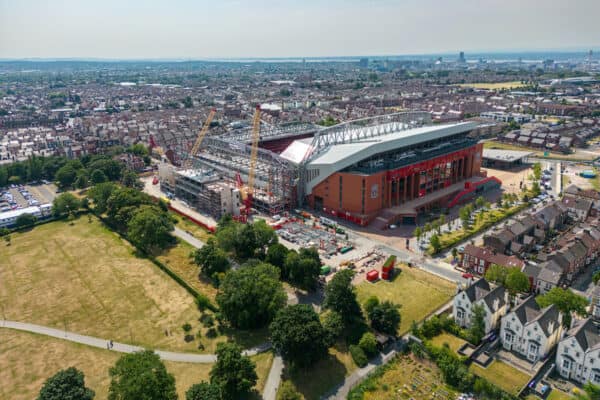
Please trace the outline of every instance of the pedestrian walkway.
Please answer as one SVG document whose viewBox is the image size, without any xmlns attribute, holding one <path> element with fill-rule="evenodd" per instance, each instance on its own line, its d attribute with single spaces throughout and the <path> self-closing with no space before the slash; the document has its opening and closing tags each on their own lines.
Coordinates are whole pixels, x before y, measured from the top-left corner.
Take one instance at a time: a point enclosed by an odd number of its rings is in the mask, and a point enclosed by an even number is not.
<svg viewBox="0 0 600 400">
<path fill-rule="evenodd" d="M 107 349 L 110 339 L 98 338 L 49 327 L 33 324 L 21 322 L 4 320 L 0 320 L 0 327 L 35 333 L 53 337 L 103 349 Z M 216 356 L 213 354 L 182 353 L 158 350 L 154 350 L 162 360 L 169 361 L 189 363 L 212 363 L 216 361 Z M 110 350 L 122 353 L 133 353 L 145 349 L 141 347 L 113 341 Z M 244 351 L 243 355 L 252 356 L 266 351 L 271 348 L 271 343 L 265 343 L 256 347 Z"/>
</svg>

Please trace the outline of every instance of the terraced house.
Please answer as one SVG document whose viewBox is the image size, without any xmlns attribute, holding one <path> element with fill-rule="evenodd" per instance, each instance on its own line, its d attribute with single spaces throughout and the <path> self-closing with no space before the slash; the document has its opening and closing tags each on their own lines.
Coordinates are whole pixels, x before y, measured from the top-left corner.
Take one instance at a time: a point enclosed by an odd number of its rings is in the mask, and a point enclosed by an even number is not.
<svg viewBox="0 0 600 400">
<path fill-rule="evenodd" d="M 488 333 L 496 328 L 502 316 L 506 314 L 508 303 L 508 293 L 503 286 L 492 287 L 485 279 L 480 279 L 464 289 L 459 290 L 454 299 L 453 308 L 453 315 L 454 319 L 460 326 L 468 328 L 472 325 L 473 311 L 473 307 L 477 305 L 483 306 L 485 313 L 485 331 Z"/>
</svg>

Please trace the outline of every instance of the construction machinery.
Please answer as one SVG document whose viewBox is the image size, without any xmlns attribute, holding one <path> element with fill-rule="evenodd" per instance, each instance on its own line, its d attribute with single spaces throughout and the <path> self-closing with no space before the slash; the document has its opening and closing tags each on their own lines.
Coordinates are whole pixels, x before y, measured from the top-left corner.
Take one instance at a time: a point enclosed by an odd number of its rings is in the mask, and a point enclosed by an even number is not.
<svg viewBox="0 0 600 400">
<path fill-rule="evenodd" d="M 252 204 L 252 200 L 254 192 L 254 186 L 256 169 L 258 150 L 258 146 L 260 135 L 260 106 L 257 106 L 255 110 L 253 118 L 250 162 L 248 176 L 248 181 L 245 187 L 241 187 L 241 194 L 244 206 L 241 212 L 245 220 L 249 214 L 250 215 Z M 243 183 L 239 174 L 236 177 L 236 181 L 239 186 Z"/>
<path fill-rule="evenodd" d="M 183 169 L 187 169 L 191 168 L 194 158 L 197 154 L 201 146 L 202 142 L 208 131 L 210 127 L 212 121 L 216 113 L 216 109 L 211 109 L 205 121 L 203 126 L 198 135 L 191 149 L 182 165 Z"/>
</svg>

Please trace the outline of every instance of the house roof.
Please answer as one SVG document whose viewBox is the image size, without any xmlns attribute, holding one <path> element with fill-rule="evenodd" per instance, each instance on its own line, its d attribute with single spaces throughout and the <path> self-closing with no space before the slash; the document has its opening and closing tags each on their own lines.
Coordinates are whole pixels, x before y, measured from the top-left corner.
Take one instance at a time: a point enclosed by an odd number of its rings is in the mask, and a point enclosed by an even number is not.
<svg viewBox="0 0 600 400">
<path fill-rule="evenodd" d="M 541 310 L 540 314 L 532 322 L 536 321 L 540 326 L 544 332 L 546 337 L 550 336 L 553 333 L 560 323 L 559 318 L 559 311 L 557 307 L 553 304 L 548 306 Z"/>
<path fill-rule="evenodd" d="M 469 299 L 471 303 L 481 299 L 487 295 L 491 290 L 489 283 L 484 279 L 479 279 L 464 290 L 465 294 Z"/>
<path fill-rule="evenodd" d="M 504 254 L 499 253 L 493 250 L 484 247 L 480 247 L 469 244 L 465 246 L 464 253 L 468 255 L 488 262 L 494 264 L 506 267 L 517 267 L 521 268 L 524 264 L 523 261 L 516 257 L 512 256 L 508 256 Z"/>
<path fill-rule="evenodd" d="M 523 325 L 532 320 L 536 318 L 539 313 L 541 309 L 536 301 L 534 296 L 530 296 L 514 308 L 513 312 L 514 312 L 516 316 Z"/>
<path fill-rule="evenodd" d="M 542 265 L 541 269 L 538 275 L 538 279 L 555 285 L 558 285 L 563 275 L 564 271 L 562 267 L 553 259 L 553 260 L 546 262 Z"/>
<path fill-rule="evenodd" d="M 600 347 L 600 333 L 598 329 L 591 319 L 587 318 L 588 319 L 576 321 L 571 329 L 567 333 L 567 338 L 574 337 L 584 351 L 596 347 Z"/>
</svg>

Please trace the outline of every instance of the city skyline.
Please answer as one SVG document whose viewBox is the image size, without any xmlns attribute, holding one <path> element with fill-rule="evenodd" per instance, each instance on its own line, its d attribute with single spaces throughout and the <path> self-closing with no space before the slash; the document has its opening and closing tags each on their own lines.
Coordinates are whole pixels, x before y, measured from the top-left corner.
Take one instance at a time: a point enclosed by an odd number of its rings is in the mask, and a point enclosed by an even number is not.
<svg viewBox="0 0 600 400">
<path fill-rule="evenodd" d="M 512 0 L 502 2 L 489 0 L 483 7 L 469 1 L 442 2 L 434 0 L 422 2 L 381 0 L 366 2 L 336 0 L 325 5 L 312 0 L 303 2 L 261 0 L 257 2 L 225 1 L 213 4 L 183 0 L 168 3 L 159 1 L 84 3 L 68 0 L 50 3 L 31 0 L 16 3 L 0 0 L 0 59 L 36 58 L 123 59 L 208 59 L 330 57 L 442 54 L 465 52 L 486 52 L 596 49 L 598 45 L 590 41 L 600 36 L 600 26 L 593 20 L 600 11 L 600 3 L 589 0 L 572 1 L 567 9 L 559 2 L 530 1 L 525 4 Z"/>
</svg>

